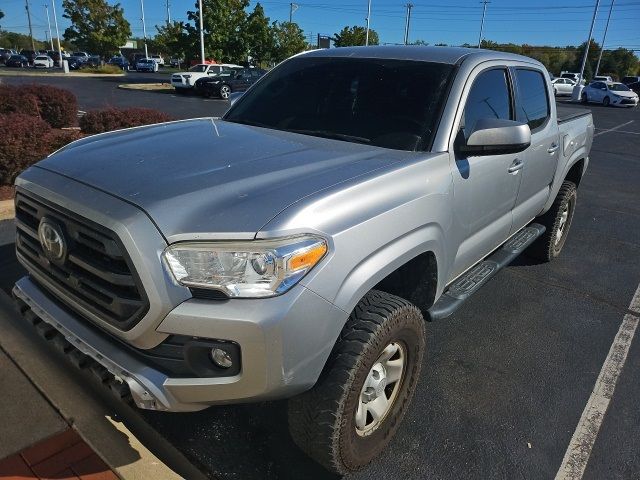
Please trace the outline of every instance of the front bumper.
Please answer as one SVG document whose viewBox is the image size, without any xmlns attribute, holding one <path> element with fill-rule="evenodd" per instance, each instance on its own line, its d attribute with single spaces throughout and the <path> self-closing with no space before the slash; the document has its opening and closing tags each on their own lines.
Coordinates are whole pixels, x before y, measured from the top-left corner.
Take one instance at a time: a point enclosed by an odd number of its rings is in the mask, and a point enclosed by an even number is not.
<svg viewBox="0 0 640 480">
<path fill-rule="evenodd" d="M 222 339 L 237 343 L 241 348 L 242 366 L 238 375 L 226 377 L 173 378 L 136 357 L 122 345 L 119 349 L 108 335 L 69 313 L 43 292 L 37 284 L 26 276 L 16 283 L 13 293 L 25 318 L 45 322 L 76 349 L 93 365 L 109 373 L 109 382 L 103 379 L 102 383 L 128 388 L 134 403 L 140 408 L 156 410 L 181 412 L 201 410 L 211 405 L 248 402 L 291 397 L 313 386 L 319 375 L 348 314 L 299 284 L 286 294 L 275 298 L 255 300 L 208 301 L 192 299 L 182 303 L 168 314 L 157 330 L 166 333 L 189 336 L 200 339 Z"/>
</svg>

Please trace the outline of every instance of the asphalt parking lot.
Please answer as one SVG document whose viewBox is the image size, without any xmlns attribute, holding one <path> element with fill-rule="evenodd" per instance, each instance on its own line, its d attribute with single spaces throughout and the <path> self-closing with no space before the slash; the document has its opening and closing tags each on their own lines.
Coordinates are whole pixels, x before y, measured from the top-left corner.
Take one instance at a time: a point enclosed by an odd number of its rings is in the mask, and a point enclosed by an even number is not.
<svg viewBox="0 0 640 480">
<path fill-rule="evenodd" d="M 612 344 L 640 281 L 640 110 L 590 106 L 597 128 L 588 173 L 580 185 L 575 219 L 561 257 L 551 264 L 537 264 L 523 257 L 504 270 L 449 319 L 428 325 L 428 349 L 418 391 L 392 446 L 366 470 L 350 478 L 358 479 L 375 478 L 433 479 L 553 478 L 558 471 Z M 330 478 L 294 446 L 288 434 L 285 402 L 239 406 L 217 407 L 191 414 L 141 413 L 149 424 L 213 479 L 293 479 Z M 640 410 L 636 404 L 640 394 L 640 340 L 635 338 L 595 443 L 583 479 L 640 479 Z M 78 95 L 81 108 L 87 109 L 104 104 L 146 106 L 161 109 L 176 117 L 218 115 L 226 109 L 225 101 L 117 90 L 120 80 L 47 78 L 40 81 L 70 88 Z M 11 222 L 0 222 L 0 289 L 8 292 L 21 271 L 13 254 Z M 7 78 L 8 84 L 25 79 Z"/>
</svg>

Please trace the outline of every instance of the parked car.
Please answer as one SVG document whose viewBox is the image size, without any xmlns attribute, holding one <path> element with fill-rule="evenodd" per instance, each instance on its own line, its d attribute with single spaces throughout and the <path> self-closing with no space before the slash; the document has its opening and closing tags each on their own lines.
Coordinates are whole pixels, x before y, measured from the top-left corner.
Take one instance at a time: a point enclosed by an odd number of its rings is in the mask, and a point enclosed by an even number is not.
<svg viewBox="0 0 640 480">
<path fill-rule="evenodd" d="M 580 74 L 579 73 L 569 72 L 565 72 L 563 71 L 560 76 L 560 78 L 567 78 L 574 81 L 577 84 Z M 586 84 L 586 81 L 583 77 L 582 81 L 582 85 Z"/>
<path fill-rule="evenodd" d="M 567 78 L 556 78 L 551 81 L 553 87 L 554 95 L 558 96 L 567 95 L 572 95 L 573 90 L 576 84 L 574 80 Z"/>
<path fill-rule="evenodd" d="M 175 58 L 175 57 L 170 59 L 170 66 L 176 68 L 180 68 L 180 66 L 184 63 L 184 59 L 182 58 Z"/>
<path fill-rule="evenodd" d="M 51 68 L 54 66 L 54 62 L 52 58 L 47 55 L 39 55 L 34 58 L 33 65 L 34 69 L 39 67 L 44 68 Z"/>
<path fill-rule="evenodd" d="M 35 58 L 39 53 L 39 52 L 32 50 L 23 49 L 18 53 L 21 55 L 27 58 L 29 62 L 29 64 L 32 64 Z"/>
<path fill-rule="evenodd" d="M 610 83 L 615 81 L 614 80 L 611 76 L 602 76 L 598 75 L 593 77 L 592 82 L 597 82 L 595 81 L 602 82 L 606 82 Z"/>
<path fill-rule="evenodd" d="M 141 72 L 157 72 L 159 69 L 158 65 L 153 59 L 149 58 L 144 58 L 139 60 L 136 64 L 136 71 Z"/>
<path fill-rule="evenodd" d="M 610 83 L 602 82 L 593 82 L 583 89 L 581 99 L 583 103 L 601 103 L 605 106 L 633 107 L 638 105 L 638 94 L 633 91 L 627 86 L 622 83 L 614 82 Z"/>
<path fill-rule="evenodd" d="M 13 55 L 4 63 L 8 67 L 18 67 L 22 68 L 30 66 L 29 65 L 29 61 L 27 57 L 23 55 L 15 54 L 17 55 Z"/>
<path fill-rule="evenodd" d="M 200 78 L 213 75 L 217 75 L 223 73 L 230 73 L 234 69 L 241 69 L 241 66 L 233 64 L 196 64 L 186 72 L 175 73 L 171 75 L 171 83 L 175 88 L 178 93 L 189 91 L 195 86 L 195 82 Z"/>
<path fill-rule="evenodd" d="M 631 83 L 627 85 L 632 91 L 639 95 L 640 95 L 640 81 L 632 83 Z"/>
<path fill-rule="evenodd" d="M 528 57 L 484 50 L 443 47 L 346 47 L 305 52 L 281 63 L 236 101 L 222 119 L 199 118 L 107 133 L 73 142 L 22 173 L 16 181 L 16 256 L 28 273 L 12 289 L 20 314 L 75 365 L 96 373 L 99 383 L 139 407 L 161 411 L 191 412 L 212 405 L 288 398 L 288 421 L 293 441 L 320 464 L 339 475 L 356 470 L 377 459 L 396 432 L 418 386 L 425 350 L 425 319 L 440 320 L 455 312 L 500 270 L 524 251 L 541 262 L 560 256 L 571 226 L 580 182 L 587 168 L 595 128 L 590 111 L 557 108 L 542 64 Z M 468 368 L 466 376 L 484 374 Z"/>
<path fill-rule="evenodd" d="M 123 70 L 128 70 L 130 65 L 128 60 L 125 57 L 121 56 L 113 56 L 108 62 L 109 65 L 112 65 L 117 66 Z"/>
<path fill-rule="evenodd" d="M 622 79 L 621 83 L 623 83 L 627 85 L 640 82 L 640 76 L 626 76 Z"/>
<path fill-rule="evenodd" d="M 156 62 L 159 66 L 164 66 L 165 64 L 164 58 L 160 55 L 151 55 L 150 58 Z"/>
<path fill-rule="evenodd" d="M 18 53 L 14 50 L 10 49 L 0 48 L 0 63 L 5 63 L 12 55 L 16 55 Z"/>
<path fill-rule="evenodd" d="M 80 62 L 85 63 L 89 60 L 90 55 L 86 52 L 79 51 L 71 53 L 71 57 L 78 59 Z"/>
<path fill-rule="evenodd" d="M 245 91 L 267 72 L 265 70 L 254 68 L 246 68 L 242 69 L 234 70 L 227 74 L 222 74 L 209 77 L 204 77 L 196 81 L 195 90 L 202 95 L 206 97 L 218 97 L 224 99 L 229 99 L 231 93 Z"/>
<path fill-rule="evenodd" d="M 86 66 L 93 67 L 99 67 L 103 65 L 104 63 L 102 59 L 99 55 L 92 55 L 87 58 L 85 62 L 84 62 Z"/>
</svg>

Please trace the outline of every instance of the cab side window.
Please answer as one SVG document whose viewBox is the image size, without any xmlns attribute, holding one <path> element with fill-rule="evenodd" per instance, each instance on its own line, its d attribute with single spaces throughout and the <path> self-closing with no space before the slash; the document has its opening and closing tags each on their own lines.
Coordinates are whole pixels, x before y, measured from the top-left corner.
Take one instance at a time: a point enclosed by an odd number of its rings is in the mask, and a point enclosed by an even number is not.
<svg viewBox="0 0 640 480">
<path fill-rule="evenodd" d="M 481 73 L 477 76 L 469 93 L 466 103 L 461 124 L 462 129 L 466 139 L 472 133 L 478 120 L 485 118 L 512 119 L 510 92 L 507 74 L 505 69 L 498 68 L 485 71 Z"/>
<path fill-rule="evenodd" d="M 528 124 L 532 132 L 545 124 L 550 114 L 549 100 L 545 85 L 546 81 L 541 72 L 536 70 L 524 69 L 516 69 L 516 77 L 518 85 L 518 93 L 517 120 Z"/>
</svg>

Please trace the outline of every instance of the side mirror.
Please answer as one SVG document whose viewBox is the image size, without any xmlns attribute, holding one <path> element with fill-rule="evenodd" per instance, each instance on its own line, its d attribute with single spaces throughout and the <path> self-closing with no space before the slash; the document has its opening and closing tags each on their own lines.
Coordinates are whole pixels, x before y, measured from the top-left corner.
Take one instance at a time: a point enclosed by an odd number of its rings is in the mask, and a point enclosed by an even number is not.
<svg viewBox="0 0 640 480">
<path fill-rule="evenodd" d="M 244 93 L 245 92 L 234 92 L 232 93 L 231 93 L 229 98 L 230 102 L 230 106 L 233 106 L 239 99 Z"/>
<path fill-rule="evenodd" d="M 459 147 L 459 151 L 469 156 L 478 156 L 495 155 L 515 153 L 521 152 L 530 146 L 531 142 L 531 131 L 527 124 L 515 121 L 491 118 L 484 118 L 476 121 L 474 129 L 464 143 Z"/>
</svg>

